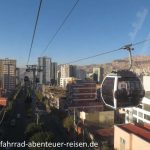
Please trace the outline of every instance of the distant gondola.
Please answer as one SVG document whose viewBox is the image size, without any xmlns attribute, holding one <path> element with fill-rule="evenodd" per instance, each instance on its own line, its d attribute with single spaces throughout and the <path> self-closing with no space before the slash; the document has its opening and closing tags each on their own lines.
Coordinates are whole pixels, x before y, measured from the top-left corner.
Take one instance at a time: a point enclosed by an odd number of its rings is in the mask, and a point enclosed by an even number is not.
<svg viewBox="0 0 150 150">
<path fill-rule="evenodd" d="M 29 77 L 27 76 L 24 77 L 24 82 L 28 82 L 29 81 Z"/>
<path fill-rule="evenodd" d="M 127 70 L 121 70 L 119 71 L 113 72 L 105 77 L 105 78 L 102 83 L 101 94 L 102 99 L 106 106 L 107 106 L 114 109 L 125 107 L 128 107 L 137 106 L 141 101 L 144 96 L 145 92 L 143 88 L 142 84 L 140 80 L 137 76 L 136 74 L 131 71 Z"/>
</svg>

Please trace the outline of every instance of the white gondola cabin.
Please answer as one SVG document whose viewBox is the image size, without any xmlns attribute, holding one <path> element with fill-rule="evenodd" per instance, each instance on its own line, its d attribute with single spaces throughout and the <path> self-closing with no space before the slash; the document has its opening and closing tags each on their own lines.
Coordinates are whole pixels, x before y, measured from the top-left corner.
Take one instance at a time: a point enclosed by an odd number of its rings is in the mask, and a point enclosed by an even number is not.
<svg viewBox="0 0 150 150">
<path fill-rule="evenodd" d="M 131 71 L 127 70 L 119 70 L 121 71 L 113 72 L 106 76 L 102 83 L 101 92 L 101 97 L 106 106 L 107 106 L 114 109 L 128 107 L 137 106 L 140 102 L 144 96 L 145 92 L 142 85 L 140 80 L 137 76 L 136 74 Z"/>
</svg>

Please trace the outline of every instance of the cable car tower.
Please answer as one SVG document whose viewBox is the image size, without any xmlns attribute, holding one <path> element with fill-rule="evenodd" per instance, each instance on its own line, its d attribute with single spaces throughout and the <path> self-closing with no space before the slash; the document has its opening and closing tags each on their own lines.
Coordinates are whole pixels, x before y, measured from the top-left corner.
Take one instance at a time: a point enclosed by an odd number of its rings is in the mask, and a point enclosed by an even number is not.
<svg viewBox="0 0 150 150">
<path fill-rule="evenodd" d="M 139 104 L 144 96 L 145 92 L 142 84 L 140 80 L 134 72 L 130 71 L 132 67 L 132 56 L 131 51 L 135 49 L 133 47 L 132 49 L 132 44 L 128 44 L 130 45 L 126 45 L 120 49 L 122 49 L 127 50 L 129 53 L 129 68 L 127 69 L 115 71 L 113 71 L 105 77 L 102 83 L 101 93 L 101 97 L 105 105 L 110 108 L 113 109 L 117 110 L 119 108 L 131 107 L 136 106 Z"/>
</svg>

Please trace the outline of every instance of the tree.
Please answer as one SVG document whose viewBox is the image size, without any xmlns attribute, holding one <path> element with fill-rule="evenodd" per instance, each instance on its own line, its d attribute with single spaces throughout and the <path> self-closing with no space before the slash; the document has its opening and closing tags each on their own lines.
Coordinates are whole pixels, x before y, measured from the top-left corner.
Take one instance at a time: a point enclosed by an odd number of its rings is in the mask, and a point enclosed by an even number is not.
<svg viewBox="0 0 150 150">
<path fill-rule="evenodd" d="M 36 133 L 31 137 L 29 141 L 31 142 L 34 141 L 36 143 L 46 143 L 47 142 L 48 143 L 53 141 L 53 139 L 54 135 L 52 133 L 48 132 L 39 132 L 37 133 Z M 49 147 L 41 146 L 43 147 L 37 147 L 39 148 L 35 147 L 28 148 L 30 149 L 34 149 L 37 150 L 35 149 L 42 150 L 47 150 L 45 149 L 55 150 L 53 148 Z"/>
<path fill-rule="evenodd" d="M 74 121 L 72 116 L 69 116 L 65 118 L 63 122 L 64 127 L 68 129 L 67 130 L 70 132 L 73 128 L 74 130 Z"/>
<path fill-rule="evenodd" d="M 38 125 L 34 123 L 32 123 L 28 125 L 26 129 L 25 133 L 27 137 L 30 137 L 36 133 L 39 132 L 43 131 L 42 125 L 40 124 Z"/>
</svg>

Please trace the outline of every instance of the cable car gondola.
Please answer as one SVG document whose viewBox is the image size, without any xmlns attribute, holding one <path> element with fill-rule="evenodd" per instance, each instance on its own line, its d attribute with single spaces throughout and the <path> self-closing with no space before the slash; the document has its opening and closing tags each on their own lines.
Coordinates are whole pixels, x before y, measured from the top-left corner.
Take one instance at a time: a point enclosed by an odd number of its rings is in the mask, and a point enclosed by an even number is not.
<svg viewBox="0 0 150 150">
<path fill-rule="evenodd" d="M 24 82 L 29 82 L 29 77 L 27 76 L 24 77 Z"/>
<path fill-rule="evenodd" d="M 140 80 L 137 76 L 136 74 L 131 71 L 127 70 L 118 70 L 120 71 L 113 72 L 105 77 L 105 78 L 102 83 L 101 95 L 102 99 L 106 106 L 110 107 L 114 109 L 125 107 L 128 107 L 137 106 L 141 101 L 144 96 L 144 90 Z"/>
<path fill-rule="evenodd" d="M 126 107 L 130 107 L 137 106 L 141 101 L 145 94 L 145 92 L 141 82 L 137 75 L 134 72 L 130 71 L 130 70 L 132 66 L 132 59 L 131 50 L 133 50 L 133 48 L 131 48 L 132 44 L 122 47 L 124 48 L 121 49 L 126 49 L 129 53 L 129 61 L 130 63 L 129 68 L 128 70 L 124 70 L 114 71 L 110 74 L 106 76 L 102 83 L 101 92 L 101 97 L 105 105 L 109 107 L 114 109 Z"/>
</svg>

